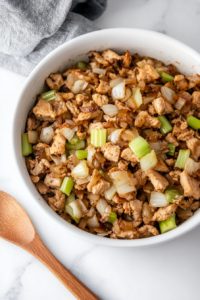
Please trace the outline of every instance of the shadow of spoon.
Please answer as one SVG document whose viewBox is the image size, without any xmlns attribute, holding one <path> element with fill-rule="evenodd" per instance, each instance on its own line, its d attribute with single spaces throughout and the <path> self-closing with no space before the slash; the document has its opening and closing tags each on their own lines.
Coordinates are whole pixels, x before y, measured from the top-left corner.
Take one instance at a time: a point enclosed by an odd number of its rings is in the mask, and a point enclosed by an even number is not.
<svg viewBox="0 0 200 300">
<path fill-rule="evenodd" d="M 0 190 L 0 237 L 24 249 L 30 253 L 43 263 L 61 282 L 78 300 L 98 300 L 99 298 L 95 295 L 82 283 L 68 270 L 60 263 L 46 247 L 41 240 L 33 224 L 28 215 L 21 205 L 12 197 L 8 194 Z"/>
</svg>

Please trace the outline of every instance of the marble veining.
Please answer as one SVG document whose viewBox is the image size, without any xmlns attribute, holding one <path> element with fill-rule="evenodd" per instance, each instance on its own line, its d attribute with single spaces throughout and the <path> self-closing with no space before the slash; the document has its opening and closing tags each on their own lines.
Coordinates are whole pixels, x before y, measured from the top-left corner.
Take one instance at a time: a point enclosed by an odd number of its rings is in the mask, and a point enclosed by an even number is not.
<svg viewBox="0 0 200 300">
<path fill-rule="evenodd" d="M 199 279 L 200 261 L 199 257 L 200 241 L 199 237 L 200 231 L 199 227 L 178 239 L 157 247 L 142 249 L 115 249 L 94 245 L 78 239 L 57 228 L 50 220 L 27 196 L 27 190 L 23 183 L 18 177 L 17 171 L 13 157 L 13 151 L 11 141 L 12 118 L 14 113 L 17 98 L 22 88 L 26 78 L 0 68 L 0 138 L 1 142 L 0 151 L 0 189 L 12 194 L 26 209 L 45 244 L 61 262 L 103 300 L 144 300 L 149 299 L 160 300 L 177 299 L 186 300 L 190 299 L 198 300 L 200 291 Z M 200 51 L 199 33 L 200 29 L 200 0 L 122 0 L 108 0 L 108 6 L 106 12 L 95 22 L 100 28 L 123 27 L 132 27 L 158 31 L 173 37 Z M 49 271 L 37 260 L 23 250 L 0 239 L 0 300 L 58 300 L 71 300 L 75 299 Z"/>
</svg>

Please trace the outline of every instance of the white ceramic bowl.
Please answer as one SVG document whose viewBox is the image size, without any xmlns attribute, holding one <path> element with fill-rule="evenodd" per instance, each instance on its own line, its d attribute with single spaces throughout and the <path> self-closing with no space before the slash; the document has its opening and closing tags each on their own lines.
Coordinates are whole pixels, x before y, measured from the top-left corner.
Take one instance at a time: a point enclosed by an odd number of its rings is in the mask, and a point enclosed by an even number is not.
<svg viewBox="0 0 200 300">
<path fill-rule="evenodd" d="M 51 221 L 56 223 L 57 228 L 61 227 L 68 232 L 80 238 L 90 242 L 107 246 L 122 247 L 137 247 L 148 246 L 162 243 L 173 239 L 189 231 L 195 227 L 200 223 L 200 210 L 196 214 L 177 228 L 164 234 L 144 239 L 134 240 L 115 240 L 96 236 L 89 233 L 85 232 L 70 224 L 57 215 L 46 203 L 36 189 L 34 185 L 31 181 L 25 166 L 25 161 L 21 154 L 21 135 L 24 131 L 27 114 L 33 106 L 35 101 L 35 95 L 45 91 L 44 80 L 51 72 L 64 71 L 74 63 L 80 60 L 87 60 L 90 50 L 102 51 L 106 49 L 111 49 L 120 53 L 129 50 L 131 54 L 138 53 L 141 55 L 147 55 L 158 59 L 168 64 L 173 63 L 177 66 L 179 70 L 185 74 L 190 74 L 200 73 L 200 55 L 192 49 L 182 43 L 162 34 L 145 30 L 120 28 L 122 29 L 109 29 L 98 31 L 81 36 L 63 44 L 48 55 L 41 61 L 28 77 L 20 96 L 18 100 L 18 104 L 15 115 L 13 130 L 13 146 L 15 150 L 15 156 L 19 171 L 22 177 L 29 189 L 31 197 L 50 218 Z"/>
</svg>

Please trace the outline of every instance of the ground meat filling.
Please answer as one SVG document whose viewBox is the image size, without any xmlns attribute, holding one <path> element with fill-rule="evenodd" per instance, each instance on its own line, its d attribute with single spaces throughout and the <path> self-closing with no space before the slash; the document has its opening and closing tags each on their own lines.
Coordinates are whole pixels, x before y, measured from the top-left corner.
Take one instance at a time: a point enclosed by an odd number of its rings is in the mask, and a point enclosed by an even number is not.
<svg viewBox="0 0 200 300">
<path fill-rule="evenodd" d="M 132 55 L 128 50 L 122 54 L 107 50 L 102 53 L 93 52 L 88 63 L 79 62 L 72 68 L 63 73 L 52 73 L 45 80 L 48 91 L 38 96 L 34 106 L 27 116 L 26 132 L 22 136 L 22 153 L 26 158 L 26 165 L 32 181 L 49 206 L 64 219 L 83 230 L 103 237 L 117 239 L 135 239 L 152 237 L 173 229 L 193 215 L 200 206 L 200 136 L 198 131 L 200 114 L 200 75 L 185 76 L 178 71 L 174 65 L 167 65 L 156 59 L 148 57 L 142 57 L 137 54 Z"/>
</svg>

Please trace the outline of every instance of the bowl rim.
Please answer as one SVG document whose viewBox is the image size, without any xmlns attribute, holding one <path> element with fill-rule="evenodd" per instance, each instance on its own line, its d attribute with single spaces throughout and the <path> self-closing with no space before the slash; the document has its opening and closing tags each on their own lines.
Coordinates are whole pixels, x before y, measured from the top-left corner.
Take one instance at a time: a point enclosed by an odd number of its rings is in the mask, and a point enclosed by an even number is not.
<svg viewBox="0 0 200 300">
<path fill-rule="evenodd" d="M 31 191 L 25 181 L 24 175 L 22 171 L 22 167 L 18 161 L 18 157 L 20 154 L 14 151 L 14 156 L 18 171 L 26 187 L 26 190 L 34 201 L 51 221 L 52 221 L 63 230 L 68 233 L 82 239 L 92 243 L 106 246 L 119 247 L 143 247 L 157 245 L 174 239 L 181 236 L 194 228 L 200 224 L 200 220 L 198 213 L 193 216 L 174 230 L 149 238 L 130 240 L 118 240 L 102 237 L 83 231 L 67 222 L 55 213 L 54 218 L 40 200 L 36 199 L 36 197 Z M 83 43 L 86 38 L 92 39 L 94 37 L 106 34 L 110 35 L 123 33 L 128 31 L 134 34 L 148 35 L 161 40 L 159 41 L 165 40 L 179 48 L 180 50 L 188 53 L 200 62 L 200 54 L 196 51 L 183 43 L 173 38 L 157 32 L 142 29 L 130 28 L 111 28 L 92 32 L 82 35 L 64 43 L 55 49 L 39 62 L 39 63 L 28 76 L 17 100 L 17 104 L 15 108 L 12 129 L 12 145 L 14 150 L 18 136 L 17 138 L 15 134 L 15 127 L 18 121 L 18 113 L 23 95 L 28 88 L 36 74 L 55 56 L 64 49 L 70 46 Z"/>
</svg>

